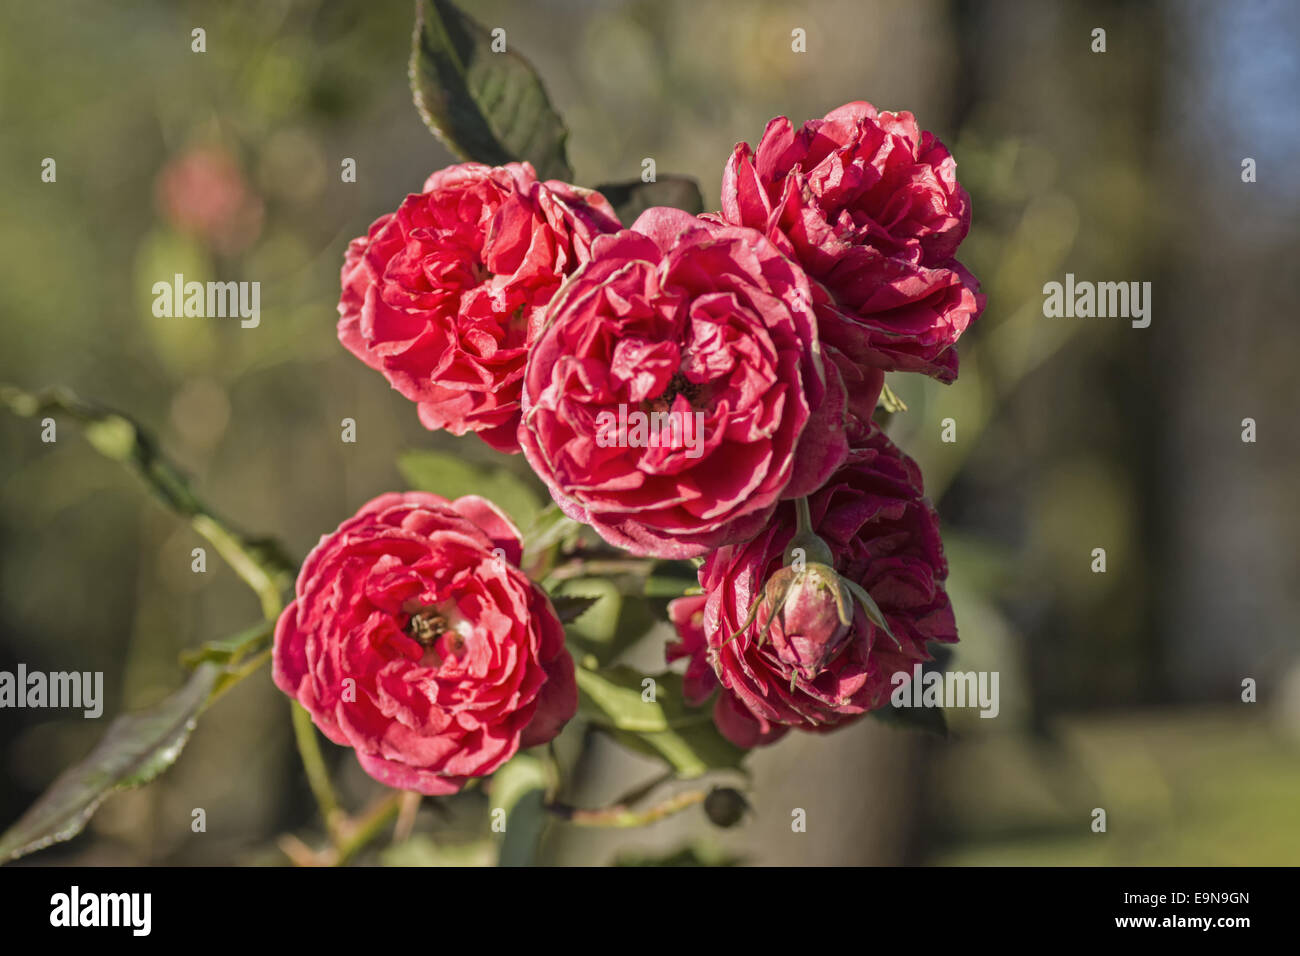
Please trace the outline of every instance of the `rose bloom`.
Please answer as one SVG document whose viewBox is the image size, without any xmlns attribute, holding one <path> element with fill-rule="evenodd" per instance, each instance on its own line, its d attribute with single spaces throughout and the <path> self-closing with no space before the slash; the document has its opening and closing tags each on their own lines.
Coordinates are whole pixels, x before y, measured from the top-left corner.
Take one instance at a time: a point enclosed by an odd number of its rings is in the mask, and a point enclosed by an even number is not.
<svg viewBox="0 0 1300 956">
<path fill-rule="evenodd" d="M 677 209 L 651 208 L 628 230 L 596 240 L 591 261 L 570 279 L 554 305 L 549 324 L 532 348 L 525 377 L 520 442 L 529 461 L 567 516 L 591 525 L 606 541 L 639 555 L 690 558 L 758 533 L 781 499 L 806 494 L 821 484 L 846 455 L 844 392 L 837 370 L 822 359 L 806 275 L 756 231 L 696 219 Z"/>
<path fill-rule="evenodd" d="M 856 601 L 852 606 L 852 625 L 845 631 L 836 613 L 828 580 L 809 573 L 774 619 L 770 596 L 749 625 L 744 626 L 755 601 L 774 577 L 789 576 L 783 553 L 797 529 L 793 505 L 783 505 L 772 524 L 748 543 L 725 547 L 710 555 L 698 573 L 704 594 L 676 599 L 669 608 L 679 639 L 668 646 L 668 660 L 687 658 L 684 689 L 690 703 L 700 704 L 718 690 L 713 719 L 723 734 L 741 748 L 774 742 L 791 727 L 824 732 L 889 703 L 894 672 L 911 673 L 914 662 L 928 660 L 927 641 L 956 642 L 956 624 L 943 584 L 947 574 L 936 514 L 923 494 L 919 468 L 876 427 L 822 489 L 809 498 L 813 530 L 827 543 L 834 557 L 833 571 L 865 588 L 879 607 L 898 643 L 871 622 Z"/>
<path fill-rule="evenodd" d="M 800 262 L 819 286 L 818 314 L 822 338 L 855 361 L 886 370 L 921 371 L 948 383 L 957 377 L 957 356 L 952 346 L 984 307 L 975 278 L 952 257 L 969 229 L 971 201 L 955 177 L 955 162 L 943 144 L 930 133 L 920 131 L 911 113 L 879 112 L 868 103 L 854 101 L 796 130 L 784 116 L 770 121 L 755 151 L 746 143 L 737 144 L 724 173 L 721 216 L 727 221 L 759 229 Z"/>
<path fill-rule="evenodd" d="M 573 663 L 564 645 L 564 630 L 545 594 L 516 567 L 522 550 L 517 530 L 492 503 L 472 495 L 451 502 L 430 493 L 385 494 L 370 502 L 314 548 L 299 573 L 295 598 L 280 616 L 275 633 L 273 676 L 278 687 L 301 703 L 328 739 L 354 749 L 365 772 L 389 786 L 434 794 L 456 793 L 469 778 L 490 774 L 521 749 L 550 741 L 577 710 Z"/>
<path fill-rule="evenodd" d="M 497 168 L 467 162 L 440 170 L 428 179 L 421 194 L 408 195 L 396 212 L 377 219 L 366 235 L 350 242 L 341 275 L 339 341 L 369 366 L 383 373 L 395 389 L 418 405 L 420 420 L 430 430 L 445 429 L 459 435 L 473 431 L 499 451 L 517 452 L 520 385 L 528 349 L 539 330 L 547 306 L 564 279 L 588 258 L 593 237 L 621 227 L 604 196 L 556 181 L 539 182 L 530 164 L 512 163 Z"/>
</svg>

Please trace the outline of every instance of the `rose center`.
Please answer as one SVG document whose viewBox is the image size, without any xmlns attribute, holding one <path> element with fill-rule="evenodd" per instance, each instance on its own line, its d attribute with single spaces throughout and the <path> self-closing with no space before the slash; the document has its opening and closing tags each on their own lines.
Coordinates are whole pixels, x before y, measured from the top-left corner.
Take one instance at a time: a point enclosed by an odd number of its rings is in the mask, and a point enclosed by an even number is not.
<svg viewBox="0 0 1300 956">
<path fill-rule="evenodd" d="M 431 647 L 450 629 L 447 620 L 440 614 L 435 606 L 425 606 L 412 613 L 407 625 L 407 633 L 424 647 Z"/>
<path fill-rule="evenodd" d="M 690 381 L 680 370 L 673 374 L 663 392 L 655 399 L 651 403 L 653 410 L 660 411 L 671 410 L 673 403 L 678 395 L 685 397 L 688 403 L 694 408 L 703 396 L 703 386 Z"/>
<path fill-rule="evenodd" d="M 404 631 L 424 649 L 421 663 L 426 666 L 440 667 L 448 657 L 459 657 L 466 647 L 467 640 L 472 632 L 472 624 L 458 613 L 453 603 L 439 605 L 424 605 L 409 608 L 410 616 Z"/>
</svg>

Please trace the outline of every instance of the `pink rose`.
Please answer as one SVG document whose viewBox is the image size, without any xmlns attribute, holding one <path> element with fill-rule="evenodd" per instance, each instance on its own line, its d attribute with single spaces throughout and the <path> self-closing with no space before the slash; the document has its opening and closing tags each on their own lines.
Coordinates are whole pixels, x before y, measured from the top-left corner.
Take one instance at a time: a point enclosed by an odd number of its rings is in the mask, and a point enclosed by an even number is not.
<svg viewBox="0 0 1300 956">
<path fill-rule="evenodd" d="M 970 198 L 956 180 L 954 159 L 933 135 L 919 130 L 911 113 L 879 112 L 866 102 L 853 102 L 795 130 L 782 116 L 769 122 L 756 150 L 738 143 L 724 173 L 721 216 L 727 221 L 759 229 L 799 262 L 824 289 L 817 306 L 822 338 L 854 360 L 885 370 L 921 371 L 948 382 L 956 378 L 957 356 L 951 346 L 984 307 L 975 278 L 953 258 L 970 225 Z"/>
<path fill-rule="evenodd" d="M 865 589 L 879 607 L 897 642 L 870 621 L 860 604 L 851 605 L 852 623 L 847 635 L 840 633 L 826 593 L 815 579 L 773 619 L 767 582 L 787 574 L 783 552 L 796 532 L 794 506 L 784 504 L 769 527 L 748 543 L 725 547 L 710 555 L 698 573 L 705 594 L 680 598 L 669 607 L 679 640 L 669 647 L 668 659 L 688 658 L 684 689 L 691 703 L 701 703 L 720 686 L 713 717 L 721 732 L 740 747 L 771 743 L 791 727 L 824 732 L 889 702 L 892 675 L 928 658 L 927 641 L 956 642 L 955 620 L 943 585 L 947 572 L 935 511 L 923 494 L 919 468 L 876 428 L 809 502 L 813 529 L 831 549 L 834 572 Z M 758 597 L 766 595 L 754 618 L 746 623 Z"/>
<path fill-rule="evenodd" d="M 601 194 L 555 181 L 539 182 L 527 162 L 496 167 L 464 162 L 431 175 L 421 194 L 408 195 L 396 212 L 382 217 L 349 245 L 341 277 L 339 340 L 367 365 L 383 373 L 395 389 L 419 405 L 420 420 L 427 428 L 476 433 L 497 450 L 517 453 L 520 386 L 528 350 L 541 327 L 545 309 L 565 278 L 587 259 L 594 236 L 621 228 L 611 207 Z"/>
<path fill-rule="evenodd" d="M 822 359 L 807 279 L 801 269 L 755 231 L 697 219 L 677 209 L 647 209 L 630 230 L 596 240 L 591 260 L 570 279 L 554 304 L 548 326 L 532 348 L 525 377 L 520 442 L 529 461 L 566 514 L 595 528 L 607 542 L 637 554 L 674 558 L 696 557 L 724 544 L 744 540 L 761 530 L 780 500 L 806 494 L 824 481 L 846 455 L 844 391 L 836 368 Z"/>
<path fill-rule="evenodd" d="M 430 493 L 385 494 L 370 502 L 317 545 L 305 561 L 297 581 L 296 598 L 285 608 L 276 627 L 273 670 L 275 684 L 309 710 L 317 727 L 333 742 L 354 748 L 365 772 L 387 785 L 436 795 L 457 792 L 469 778 L 490 774 L 521 749 L 550 741 L 577 710 L 574 666 L 564 644 L 564 630 L 545 594 L 516 567 L 522 550 L 517 530 L 492 503 L 472 495 L 451 502 Z"/>
<path fill-rule="evenodd" d="M 248 248 L 261 232 L 264 215 L 264 203 L 247 182 L 235 158 L 219 147 L 196 147 L 171 159 L 158 175 L 155 185 L 155 196 L 158 207 L 171 226 L 185 235 L 199 238 L 224 255 L 233 256 Z"/>
</svg>

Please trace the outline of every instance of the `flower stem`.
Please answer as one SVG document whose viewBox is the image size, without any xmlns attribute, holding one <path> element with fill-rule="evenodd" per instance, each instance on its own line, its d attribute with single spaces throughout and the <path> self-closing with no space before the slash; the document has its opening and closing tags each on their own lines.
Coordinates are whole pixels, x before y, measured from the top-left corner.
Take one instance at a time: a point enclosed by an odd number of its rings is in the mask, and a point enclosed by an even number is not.
<svg viewBox="0 0 1300 956">
<path fill-rule="evenodd" d="M 310 714 L 296 700 L 291 703 L 295 741 L 312 791 L 332 842 L 338 847 L 342 838 L 340 826 L 344 816 L 340 808 L 329 777 Z"/>
<path fill-rule="evenodd" d="M 629 828 L 645 826 L 680 812 L 704 801 L 707 795 L 703 790 L 689 790 L 678 794 L 656 805 L 637 811 L 621 805 L 598 809 L 583 809 L 557 802 L 547 804 L 545 809 L 562 819 L 575 825 L 590 827 Z"/>
<path fill-rule="evenodd" d="M 400 808 L 408 796 L 408 792 L 399 790 L 390 793 L 384 797 L 363 816 L 348 825 L 340 843 L 333 865 L 343 866 L 350 862 L 352 858 L 378 836 L 383 829 L 398 816 Z"/>
<path fill-rule="evenodd" d="M 589 559 L 579 558 L 570 561 L 552 570 L 547 576 L 546 581 L 550 584 L 578 577 L 598 577 L 624 574 L 647 575 L 652 571 L 657 563 L 657 559 L 622 559 L 618 558 L 600 559 Z"/>
<path fill-rule="evenodd" d="M 416 791 L 404 791 L 399 802 L 398 818 L 395 827 L 393 838 L 393 843 L 401 843 L 406 841 L 413 831 L 423 795 Z"/>
<path fill-rule="evenodd" d="M 809 503 L 807 497 L 800 497 L 795 499 L 796 512 L 797 518 L 797 534 L 812 533 L 812 522 Z"/>
<path fill-rule="evenodd" d="M 344 866 L 375 839 L 390 822 L 399 816 L 400 809 L 412 795 L 410 791 L 392 791 L 378 800 L 361 818 L 353 820 L 340 813 L 336 843 L 318 851 L 313 850 L 292 834 L 284 834 L 277 840 L 281 849 L 295 865 L 302 867 L 329 867 Z"/>
</svg>

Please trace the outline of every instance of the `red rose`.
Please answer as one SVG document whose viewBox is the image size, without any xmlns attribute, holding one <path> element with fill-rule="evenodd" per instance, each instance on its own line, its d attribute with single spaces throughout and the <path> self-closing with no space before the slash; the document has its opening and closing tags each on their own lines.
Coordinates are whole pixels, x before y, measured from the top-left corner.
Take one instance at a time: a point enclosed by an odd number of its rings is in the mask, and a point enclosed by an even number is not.
<svg viewBox="0 0 1300 956">
<path fill-rule="evenodd" d="M 498 450 L 517 453 L 520 383 L 529 347 L 539 330 L 548 304 L 566 276 L 587 259 L 593 237 L 621 227 L 604 196 L 556 181 L 539 182 L 528 163 L 494 167 L 465 162 L 431 175 L 421 194 L 408 195 L 396 212 L 382 217 L 349 245 L 343 269 L 338 334 L 341 342 L 367 365 L 382 372 L 396 390 L 419 405 L 420 420 L 429 429 L 446 429 L 458 435 L 473 431 Z"/>
<path fill-rule="evenodd" d="M 853 449 L 843 467 L 809 501 L 813 530 L 830 548 L 835 573 L 865 589 L 876 602 L 898 643 L 870 621 L 860 605 L 853 603 L 850 633 L 843 635 L 820 580 L 810 577 L 801 595 L 772 620 L 770 589 L 751 620 L 750 612 L 772 578 L 788 574 L 783 553 L 796 532 L 795 508 L 784 504 L 771 525 L 749 543 L 722 548 L 708 558 L 698 573 L 705 594 L 677 599 L 669 609 L 680 639 L 669 647 L 668 659 L 689 658 L 684 691 L 697 704 L 721 684 L 713 716 L 720 730 L 738 746 L 749 747 L 774 741 L 790 727 L 813 731 L 826 731 L 889 702 L 894 672 L 911 672 L 914 662 L 928 660 L 927 641 L 956 642 L 956 625 L 943 585 L 947 572 L 935 511 L 922 494 L 920 469 L 875 428 L 863 444 Z"/>
<path fill-rule="evenodd" d="M 755 231 L 697 219 L 677 209 L 648 209 L 629 230 L 596 240 L 591 260 L 571 278 L 555 302 L 547 327 L 532 348 L 525 377 L 520 442 L 528 459 L 567 515 L 594 527 L 606 541 L 637 554 L 674 558 L 697 556 L 759 532 L 781 499 L 807 494 L 824 481 L 846 454 L 845 396 L 838 372 L 822 358 L 807 280 L 802 270 Z"/>
<path fill-rule="evenodd" d="M 825 289 L 817 307 L 822 337 L 856 361 L 887 370 L 921 371 L 948 382 L 956 377 L 957 357 L 951 346 L 984 307 L 975 278 L 952 257 L 970 225 L 970 199 L 955 178 L 955 163 L 945 147 L 931 133 L 920 131 L 911 113 L 878 112 L 868 103 L 854 101 L 794 131 L 788 119 L 779 116 L 768 125 L 755 152 L 745 142 L 737 145 L 723 175 L 722 218 L 760 230 L 800 263 Z"/>
<path fill-rule="evenodd" d="M 387 785 L 432 794 L 454 793 L 470 778 L 490 774 L 521 749 L 550 741 L 577 710 L 573 664 L 564 644 L 564 630 L 545 594 L 516 567 L 521 551 L 518 531 L 492 503 L 472 495 L 450 502 L 430 493 L 380 495 L 320 542 L 307 558 L 297 579 L 296 596 L 282 614 L 276 627 L 273 672 L 275 684 L 309 710 L 317 727 L 333 742 L 354 748 L 365 772 Z"/>
</svg>

